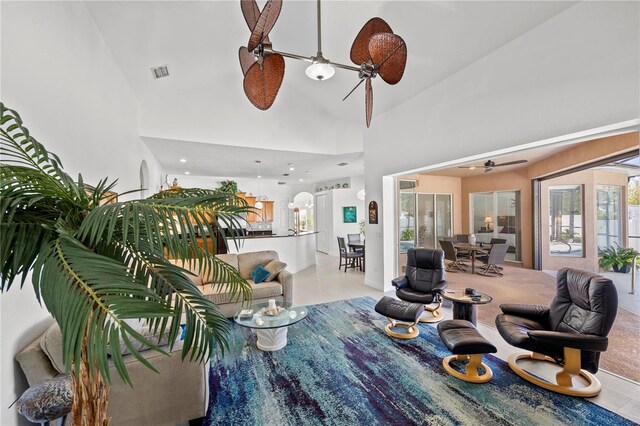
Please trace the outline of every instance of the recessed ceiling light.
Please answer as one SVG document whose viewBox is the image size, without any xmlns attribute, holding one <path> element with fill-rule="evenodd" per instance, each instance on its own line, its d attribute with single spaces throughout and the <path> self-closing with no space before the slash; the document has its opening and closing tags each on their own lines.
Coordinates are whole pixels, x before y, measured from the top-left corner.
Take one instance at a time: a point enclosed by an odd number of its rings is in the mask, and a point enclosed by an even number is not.
<svg viewBox="0 0 640 426">
<path fill-rule="evenodd" d="M 293 163 L 288 163 L 289 167 L 289 171 L 293 171 L 296 169 L 293 167 Z"/>
<path fill-rule="evenodd" d="M 179 161 L 182 163 L 188 162 L 187 161 L 187 160 L 183 158 L 182 157 Z"/>
<path fill-rule="evenodd" d="M 302 182 L 305 180 L 301 178 L 300 177 L 299 181 Z"/>
<path fill-rule="evenodd" d="M 184 173 L 185 175 L 189 175 L 191 173 L 189 171 L 185 171 Z"/>
<path fill-rule="evenodd" d="M 258 175 L 257 178 L 259 178 L 259 179 L 263 177 L 260 175 Z"/>
</svg>

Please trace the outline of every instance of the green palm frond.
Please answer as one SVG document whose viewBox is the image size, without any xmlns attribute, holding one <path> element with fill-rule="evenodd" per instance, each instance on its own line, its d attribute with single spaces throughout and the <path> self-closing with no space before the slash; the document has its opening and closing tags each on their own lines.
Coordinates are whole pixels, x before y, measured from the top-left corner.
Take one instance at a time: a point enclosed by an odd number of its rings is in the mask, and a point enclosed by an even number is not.
<svg viewBox="0 0 640 426">
<path fill-rule="evenodd" d="M 166 304 L 162 298 L 130 274 L 126 265 L 92 251 L 73 238 L 62 236 L 43 251 L 34 268 L 33 283 L 37 296 L 41 298 L 60 326 L 63 338 L 63 355 L 75 354 L 64 357 L 66 368 L 70 369 L 73 361 L 79 356 L 83 337 L 87 336 L 88 355 L 91 363 L 98 365 L 100 373 L 109 380 L 108 364 L 106 360 L 107 348 L 111 342 L 112 353 L 118 350 L 114 350 L 113 339 L 117 336 L 117 343 L 124 334 L 131 339 L 140 341 L 152 349 L 161 351 L 154 343 L 143 337 L 129 326 L 124 320 L 128 319 L 168 317 L 173 313 L 170 305 Z M 113 357 L 116 368 L 127 382 L 128 378 L 124 364 L 117 357 Z M 138 359 L 142 358 L 135 349 L 131 353 Z"/>
<path fill-rule="evenodd" d="M 95 186 L 85 183 L 80 174 L 76 182 L 64 172 L 60 160 L 32 137 L 17 113 L 0 103 L 0 291 L 6 292 L 18 276 L 24 282 L 29 270 L 33 269 L 32 281 L 38 300 L 45 305 L 60 326 L 63 340 L 63 357 L 67 370 L 78 369 L 81 353 L 85 348 L 90 362 L 105 380 L 110 380 L 107 351 L 109 347 L 115 369 L 125 382 L 130 382 L 120 349 L 121 343 L 143 364 L 153 368 L 136 347 L 136 341 L 146 348 L 165 353 L 158 345 L 164 336 L 173 343 L 181 332 L 181 323 L 186 317 L 186 328 L 181 357 L 202 362 L 216 349 L 224 349 L 227 344 L 228 321 L 188 278 L 190 272 L 166 258 L 175 258 L 197 263 L 202 273 L 213 277 L 216 286 L 225 286 L 235 300 L 251 300 L 250 287 L 234 268 L 214 256 L 216 241 L 210 239 L 223 224 L 234 232 L 240 228 L 239 216 L 254 210 L 235 195 L 200 189 L 186 189 L 162 193 L 148 199 L 104 204 L 117 199 L 114 190 L 117 181 L 101 180 Z M 129 319 L 142 319 L 158 335 L 152 339 L 144 337 L 128 324 Z M 196 229 L 203 231 L 204 248 L 213 245 L 213 253 L 201 248 L 195 239 Z"/>
<path fill-rule="evenodd" d="M 22 120 L 17 112 L 6 107 L 0 101 L 0 141 L 0 157 L 6 162 L 17 164 L 40 171 L 42 176 L 48 178 L 51 182 L 59 185 L 68 191 L 61 191 L 60 196 L 64 192 L 70 192 L 77 197 L 80 197 L 78 187 L 70 176 L 63 171 L 61 162 L 56 155 L 46 150 L 44 146 L 31 136 L 27 128 L 23 126 Z"/>
</svg>

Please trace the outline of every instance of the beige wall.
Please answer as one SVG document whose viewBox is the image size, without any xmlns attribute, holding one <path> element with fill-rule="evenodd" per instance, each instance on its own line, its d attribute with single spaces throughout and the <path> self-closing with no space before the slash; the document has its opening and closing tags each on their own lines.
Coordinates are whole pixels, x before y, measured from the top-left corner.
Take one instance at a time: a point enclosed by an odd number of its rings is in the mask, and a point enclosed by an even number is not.
<svg viewBox="0 0 640 426">
<path fill-rule="evenodd" d="M 592 140 L 575 145 L 528 166 L 528 177 L 531 179 L 538 178 L 587 164 L 619 154 L 635 149 L 636 151 L 640 146 L 640 132 L 631 132 L 624 134 Z"/>
<path fill-rule="evenodd" d="M 462 213 L 461 217 L 463 233 L 477 232 L 470 229 L 470 193 L 497 191 L 512 190 L 519 190 L 521 193 L 521 245 L 523 266 L 530 268 L 533 266 L 532 259 L 532 207 L 531 182 L 528 177 L 526 168 L 517 170 L 504 172 L 493 172 L 477 176 L 462 178 Z"/>
<path fill-rule="evenodd" d="M 615 185 L 623 187 L 622 221 L 623 225 L 623 238 L 626 238 L 626 224 L 627 220 L 626 195 L 627 175 L 623 173 L 598 170 L 587 170 L 542 182 L 541 191 L 541 205 L 542 213 L 541 217 L 542 237 L 541 245 L 542 251 L 542 268 L 548 270 L 555 270 L 565 267 L 573 267 L 593 271 L 599 271 L 598 261 L 597 230 L 596 214 L 597 196 L 596 190 L 597 185 Z M 584 253 L 583 257 L 558 256 L 549 254 L 549 186 L 566 185 L 569 184 L 582 184 L 583 196 L 583 237 Z"/>
</svg>

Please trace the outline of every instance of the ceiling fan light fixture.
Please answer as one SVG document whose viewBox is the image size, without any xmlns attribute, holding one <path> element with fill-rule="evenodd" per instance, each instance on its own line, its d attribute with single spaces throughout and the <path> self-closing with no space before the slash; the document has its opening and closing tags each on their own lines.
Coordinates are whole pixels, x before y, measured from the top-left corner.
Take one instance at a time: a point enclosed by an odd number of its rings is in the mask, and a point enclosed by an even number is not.
<svg viewBox="0 0 640 426">
<path fill-rule="evenodd" d="M 313 57 L 313 63 L 306 68 L 305 73 L 310 79 L 321 81 L 330 79 L 335 73 L 335 68 L 322 57 Z"/>
</svg>

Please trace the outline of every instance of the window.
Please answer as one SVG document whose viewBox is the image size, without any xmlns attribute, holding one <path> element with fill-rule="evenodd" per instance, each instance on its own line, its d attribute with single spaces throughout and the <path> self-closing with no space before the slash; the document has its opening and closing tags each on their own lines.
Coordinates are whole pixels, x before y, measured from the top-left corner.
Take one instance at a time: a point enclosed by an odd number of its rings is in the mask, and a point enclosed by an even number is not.
<svg viewBox="0 0 640 426">
<path fill-rule="evenodd" d="M 549 222 L 550 230 L 549 234 L 550 238 L 549 251 L 551 255 L 562 256 L 583 257 L 584 250 L 583 233 L 583 220 L 582 185 L 564 185 L 562 186 L 553 186 L 549 187 Z"/>
<path fill-rule="evenodd" d="M 597 185 L 597 244 L 599 248 L 603 248 L 617 244 L 623 247 L 622 236 L 622 224 L 621 220 L 622 202 L 622 187 L 609 185 Z"/>
</svg>

